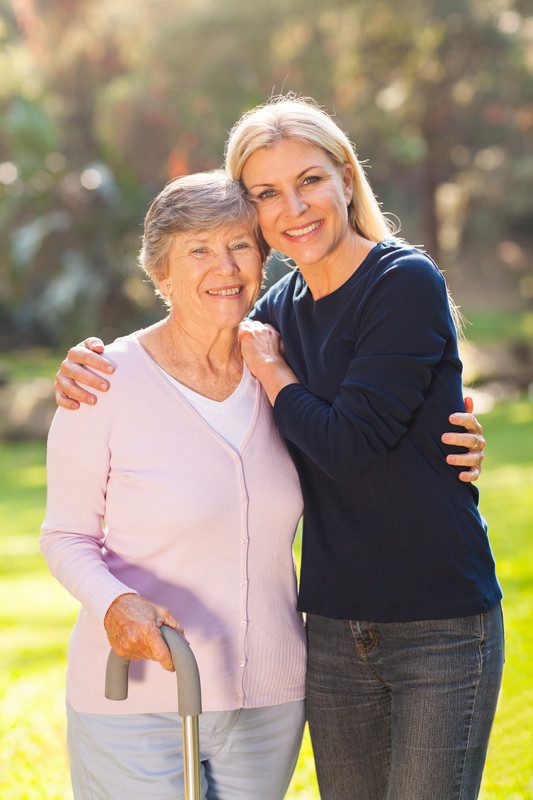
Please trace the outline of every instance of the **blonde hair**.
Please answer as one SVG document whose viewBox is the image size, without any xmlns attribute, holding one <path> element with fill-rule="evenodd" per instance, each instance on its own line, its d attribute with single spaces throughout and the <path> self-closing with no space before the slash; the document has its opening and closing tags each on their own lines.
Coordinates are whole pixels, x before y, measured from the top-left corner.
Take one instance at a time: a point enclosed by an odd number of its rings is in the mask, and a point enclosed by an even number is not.
<svg viewBox="0 0 533 800">
<path fill-rule="evenodd" d="M 187 232 L 212 230 L 223 226 L 242 223 L 251 225 L 258 244 L 262 262 L 266 260 L 270 250 L 259 230 L 255 209 L 240 184 L 229 178 L 222 169 L 181 177 L 169 182 L 151 203 L 145 218 L 141 249 L 138 258 L 139 265 L 154 283 L 156 294 L 166 299 L 159 290 L 158 283 L 168 275 L 168 258 L 174 235 Z"/>
<path fill-rule="evenodd" d="M 282 140 L 295 139 L 320 148 L 328 154 L 334 163 L 340 165 L 351 164 L 354 174 L 354 189 L 352 198 L 348 206 L 349 223 L 357 233 L 368 240 L 378 242 L 392 235 L 392 226 L 382 212 L 355 152 L 354 147 L 347 136 L 326 112 L 321 109 L 312 99 L 298 97 L 290 94 L 277 97 L 243 114 L 233 127 L 228 138 L 225 154 L 225 166 L 228 176 L 234 180 L 241 180 L 243 168 L 247 160 L 256 150 L 271 146 Z"/>
</svg>

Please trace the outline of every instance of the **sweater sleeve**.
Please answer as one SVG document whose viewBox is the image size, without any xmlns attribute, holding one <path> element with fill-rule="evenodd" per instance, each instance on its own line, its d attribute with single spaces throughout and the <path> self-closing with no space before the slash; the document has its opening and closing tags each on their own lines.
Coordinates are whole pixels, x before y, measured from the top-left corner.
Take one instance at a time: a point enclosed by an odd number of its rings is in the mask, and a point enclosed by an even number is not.
<svg viewBox="0 0 533 800">
<path fill-rule="evenodd" d="M 332 478 L 342 480 L 365 468 L 393 448 L 406 432 L 413 413 L 422 402 L 432 376 L 432 369 L 441 359 L 453 326 L 449 310 L 446 284 L 439 270 L 425 257 L 412 256 L 397 260 L 378 280 L 369 295 L 359 321 L 356 350 L 336 398 L 331 403 L 317 397 L 300 384 L 289 384 L 279 393 L 274 406 L 275 421 L 283 436 L 299 448 Z"/>
<path fill-rule="evenodd" d="M 102 624 L 108 608 L 115 598 L 122 594 L 136 592 L 115 578 L 110 572 L 103 558 L 105 501 L 110 462 L 109 448 L 99 428 L 96 407 L 83 406 L 75 412 L 58 409 L 52 423 L 48 438 L 47 457 L 47 502 L 45 518 L 41 528 L 40 545 L 51 572 L 68 591 L 82 603 L 87 612 Z"/>
<path fill-rule="evenodd" d="M 264 324 L 273 324 L 270 300 L 272 290 L 270 290 L 257 301 L 249 313 L 248 318 L 255 321 L 261 322 Z"/>
</svg>

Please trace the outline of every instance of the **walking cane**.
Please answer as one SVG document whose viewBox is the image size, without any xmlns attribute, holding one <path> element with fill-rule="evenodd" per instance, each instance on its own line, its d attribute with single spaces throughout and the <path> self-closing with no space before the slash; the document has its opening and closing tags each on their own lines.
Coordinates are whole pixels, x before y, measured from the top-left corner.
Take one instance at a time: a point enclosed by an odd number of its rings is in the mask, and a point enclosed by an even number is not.
<svg viewBox="0 0 533 800">
<path fill-rule="evenodd" d="M 185 800 L 201 800 L 199 737 L 198 726 L 198 717 L 202 712 L 200 679 L 196 660 L 188 643 L 172 628 L 162 625 L 161 634 L 170 651 L 176 674 L 178 690 L 178 711 L 183 723 L 183 750 L 184 772 Z M 117 655 L 111 650 L 107 662 L 105 692 L 105 698 L 113 700 L 125 700 L 128 695 L 128 673 L 130 660 Z"/>
</svg>

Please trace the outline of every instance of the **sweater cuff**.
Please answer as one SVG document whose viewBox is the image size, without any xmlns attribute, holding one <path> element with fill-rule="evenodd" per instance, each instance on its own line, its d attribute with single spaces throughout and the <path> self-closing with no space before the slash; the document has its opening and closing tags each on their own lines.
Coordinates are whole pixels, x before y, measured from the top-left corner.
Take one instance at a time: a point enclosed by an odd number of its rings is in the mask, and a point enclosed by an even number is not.
<svg viewBox="0 0 533 800">
<path fill-rule="evenodd" d="M 106 614 L 113 601 L 122 594 L 138 594 L 138 592 L 115 578 L 112 574 L 106 571 L 90 575 L 90 592 L 86 588 L 83 594 L 82 604 L 88 614 L 94 618 L 103 627 Z"/>
<path fill-rule="evenodd" d="M 284 437 L 290 438 L 291 429 L 294 430 L 294 422 L 290 419 L 295 410 L 297 401 L 299 397 L 305 397 L 309 395 L 309 391 L 300 383 L 292 383 L 282 388 L 276 398 L 273 408 L 273 415 L 276 425 Z"/>
</svg>

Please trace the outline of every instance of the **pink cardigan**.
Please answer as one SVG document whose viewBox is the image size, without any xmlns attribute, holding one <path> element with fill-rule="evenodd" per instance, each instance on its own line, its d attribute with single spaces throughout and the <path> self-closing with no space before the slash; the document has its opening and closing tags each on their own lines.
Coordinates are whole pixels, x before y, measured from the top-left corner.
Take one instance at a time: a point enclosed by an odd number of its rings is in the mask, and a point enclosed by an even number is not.
<svg viewBox="0 0 533 800">
<path fill-rule="evenodd" d="M 105 352 L 118 366 L 110 392 L 99 397 L 96 407 L 85 406 L 75 413 L 58 409 L 48 438 L 48 488 L 46 516 L 42 527 L 41 546 L 53 575 L 83 604 L 70 641 L 67 676 L 67 698 L 76 711 L 98 713 L 168 712 L 176 710 L 175 677 L 155 662 L 135 661 L 130 666 L 130 692 L 126 702 L 107 701 L 104 697 L 105 664 L 109 648 L 102 621 L 110 604 L 120 594 L 132 590 L 157 603 L 167 606 L 182 625 L 199 663 L 205 711 L 272 705 L 304 697 L 305 641 L 303 622 L 296 610 L 296 583 L 292 553 L 293 536 L 303 507 L 296 470 L 273 423 L 270 407 L 258 384 L 253 422 L 240 452 L 236 452 L 203 419 L 161 373 L 133 334 L 115 341 Z"/>
</svg>

